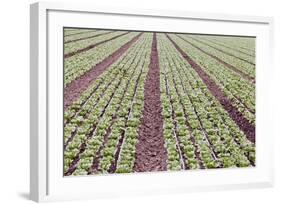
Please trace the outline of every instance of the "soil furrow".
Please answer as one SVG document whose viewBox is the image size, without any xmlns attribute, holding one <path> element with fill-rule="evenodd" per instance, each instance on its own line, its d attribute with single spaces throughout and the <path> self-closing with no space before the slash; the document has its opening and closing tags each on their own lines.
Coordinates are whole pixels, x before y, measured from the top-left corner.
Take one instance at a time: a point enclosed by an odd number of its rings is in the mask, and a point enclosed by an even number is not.
<svg viewBox="0 0 281 205">
<path fill-rule="evenodd" d="M 205 54 L 211 57 L 216 60 L 220 63 L 224 65 L 226 67 L 230 69 L 238 74 L 243 78 L 248 81 L 254 84 L 255 82 L 255 78 L 250 76 L 234 66 L 226 62 L 212 54 L 206 51 L 199 47 L 182 37 L 178 35 L 176 35 L 184 41 L 188 43 L 192 46 L 200 51 Z"/>
<path fill-rule="evenodd" d="M 84 52 L 94 48 L 100 45 L 109 41 L 111 41 L 115 39 L 125 35 L 129 33 L 130 32 L 127 32 L 123 33 L 119 35 L 118 35 L 106 40 L 93 44 L 90 45 L 81 49 L 79 49 L 75 51 L 68 53 L 64 54 L 64 59 L 71 57 L 82 52 Z"/>
<path fill-rule="evenodd" d="M 205 42 L 190 36 L 187 36 L 192 39 L 193 39 L 193 40 L 205 45 L 210 47 L 225 54 L 233 57 L 245 62 L 255 66 L 255 63 L 253 63 L 247 60 L 240 57 L 234 55 L 230 53 L 220 49 L 209 44 Z"/>
<path fill-rule="evenodd" d="M 153 39 L 151 51 L 149 70 L 145 82 L 144 89 L 144 104 L 143 115 L 141 120 L 141 124 L 139 130 L 138 141 L 136 147 L 136 158 L 134 166 L 134 171 L 138 172 L 151 171 L 162 171 L 167 169 L 167 152 L 164 147 L 163 126 L 162 110 L 160 96 L 160 72 L 158 54 L 156 33 L 153 33 Z"/>
<path fill-rule="evenodd" d="M 143 33 L 140 33 L 131 40 L 125 44 L 120 48 L 113 53 L 102 61 L 86 72 L 81 76 L 67 85 L 64 89 L 64 110 L 66 110 L 68 106 L 72 104 L 81 94 L 83 91 L 87 89 L 89 85 L 103 73 L 106 69 L 120 58 L 131 46 L 134 43 L 138 40 Z"/>
<path fill-rule="evenodd" d="M 75 42 L 88 39 L 104 35 L 109 34 L 114 32 L 116 31 L 109 31 L 109 32 L 97 34 L 92 36 L 89 36 L 81 38 L 70 40 L 65 42 L 64 44 L 72 43 Z"/>
<path fill-rule="evenodd" d="M 206 85 L 209 90 L 216 98 L 228 113 L 229 115 L 232 119 L 239 127 L 245 134 L 250 141 L 254 143 L 255 143 L 255 126 L 250 123 L 231 103 L 231 102 L 223 92 L 209 76 L 203 69 L 184 52 L 167 34 L 167 37 L 182 56 L 192 67 L 197 73 L 198 75 Z"/>
</svg>

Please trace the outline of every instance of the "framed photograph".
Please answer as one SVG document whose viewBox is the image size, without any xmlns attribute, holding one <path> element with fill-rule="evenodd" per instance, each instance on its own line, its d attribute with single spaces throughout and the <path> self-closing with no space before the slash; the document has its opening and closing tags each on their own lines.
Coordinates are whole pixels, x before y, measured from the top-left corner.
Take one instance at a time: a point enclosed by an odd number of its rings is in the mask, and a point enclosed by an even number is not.
<svg viewBox="0 0 281 205">
<path fill-rule="evenodd" d="M 266 108 L 270 105 L 267 96 L 272 70 L 273 18 L 178 11 L 166 11 L 111 8 L 98 8 L 94 5 L 51 3 L 37 3 L 31 5 L 31 30 L 30 34 L 31 58 L 31 120 L 30 157 L 31 163 L 30 180 L 30 198 L 35 201 L 69 200 L 157 193 L 168 193 L 273 186 L 273 175 L 271 113 Z"/>
</svg>

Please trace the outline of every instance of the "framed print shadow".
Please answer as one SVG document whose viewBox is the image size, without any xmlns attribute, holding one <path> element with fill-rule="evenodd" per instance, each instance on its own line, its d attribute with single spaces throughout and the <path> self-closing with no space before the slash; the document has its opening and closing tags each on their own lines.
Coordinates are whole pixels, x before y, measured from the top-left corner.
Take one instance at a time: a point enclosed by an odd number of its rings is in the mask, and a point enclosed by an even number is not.
<svg viewBox="0 0 281 205">
<path fill-rule="evenodd" d="M 272 186 L 273 180 L 272 146 L 273 142 L 270 132 L 270 124 L 271 114 L 266 109 L 269 103 L 266 97 L 272 64 L 272 19 L 268 17 L 257 17 L 172 11 L 165 11 L 106 8 L 97 8 L 93 5 L 73 5 L 53 3 L 36 3 L 31 6 L 31 155 L 31 171 L 30 196 L 32 200 L 39 201 L 65 200 L 121 196 L 154 193 L 164 193 Z"/>
</svg>

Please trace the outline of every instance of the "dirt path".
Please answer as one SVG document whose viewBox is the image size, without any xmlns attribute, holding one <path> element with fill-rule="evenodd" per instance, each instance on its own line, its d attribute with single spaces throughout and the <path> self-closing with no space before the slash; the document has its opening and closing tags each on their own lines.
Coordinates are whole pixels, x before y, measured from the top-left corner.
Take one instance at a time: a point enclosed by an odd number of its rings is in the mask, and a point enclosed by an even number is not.
<svg viewBox="0 0 281 205">
<path fill-rule="evenodd" d="M 216 98 L 228 113 L 229 115 L 232 119 L 239 127 L 245 134 L 250 141 L 254 143 L 255 143 L 255 126 L 250 123 L 231 103 L 231 102 L 223 92 L 208 75 L 201 67 L 186 54 L 166 33 L 167 38 L 172 42 L 172 43 L 178 51 L 183 57 L 193 68 L 197 73 L 202 80 L 206 85 L 209 90 Z"/>
<path fill-rule="evenodd" d="M 249 81 L 254 84 L 255 83 L 255 79 L 242 71 L 234 66 L 226 62 L 215 56 L 214 55 L 207 52 L 194 44 L 182 37 L 178 35 L 176 35 L 184 41 L 186 42 L 195 48 L 199 50 L 203 53 L 218 61 L 218 62 L 222 64 L 231 70 L 237 73 L 243 78 L 248 81 Z"/>
<path fill-rule="evenodd" d="M 77 79 L 68 84 L 64 89 L 64 109 L 66 110 L 68 106 L 72 104 L 72 102 L 76 100 L 84 90 L 86 90 L 90 84 L 102 74 L 106 69 L 120 58 L 122 54 L 123 54 L 129 49 L 131 45 L 137 41 L 143 33 L 140 33 L 131 40 L 125 44 L 120 48 L 113 53 L 108 57 L 106 58 L 91 69 L 85 73 Z"/>
<path fill-rule="evenodd" d="M 163 119 L 161 113 L 162 110 L 160 96 L 160 72 L 158 54 L 156 33 L 154 33 L 153 38 L 150 61 L 149 70 L 146 79 L 144 89 L 144 105 L 143 116 L 141 120 L 141 124 L 139 128 L 138 135 L 139 133 L 138 140 L 136 147 L 136 158 L 134 166 L 134 171 L 138 172 L 153 171 L 162 171 L 167 169 L 167 152 L 164 146 L 163 127 Z"/>
<path fill-rule="evenodd" d="M 77 50 L 66 54 L 64 54 L 64 58 L 68 58 L 80 53 L 83 52 L 87 51 L 96 47 L 97 46 L 107 42 L 115 39 L 125 35 L 129 33 L 130 32 L 125 32 L 127 33 L 123 33 L 119 35 L 118 35 L 106 40 L 93 44 L 90 45 L 84 48 L 80 49 Z"/>
</svg>

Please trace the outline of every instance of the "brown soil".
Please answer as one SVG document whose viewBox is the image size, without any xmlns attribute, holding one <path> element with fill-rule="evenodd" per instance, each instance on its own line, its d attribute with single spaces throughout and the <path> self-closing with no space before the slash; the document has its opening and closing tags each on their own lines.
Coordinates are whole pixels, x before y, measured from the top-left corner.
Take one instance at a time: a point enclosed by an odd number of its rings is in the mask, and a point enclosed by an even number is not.
<svg viewBox="0 0 281 205">
<path fill-rule="evenodd" d="M 96 34 L 96 35 L 89 36 L 81 38 L 71 40 L 67 41 L 64 42 L 64 44 L 76 42 L 82 40 L 84 40 L 100 36 L 108 34 L 115 32 L 116 31 L 108 31 L 110 32 Z"/>
<path fill-rule="evenodd" d="M 243 78 L 246 80 L 252 82 L 250 83 L 255 83 L 255 79 L 247 74 L 238 69 L 234 66 L 228 63 L 213 55 L 207 52 L 194 44 L 182 37 L 178 35 L 176 35 L 180 38 L 191 45 L 192 46 L 199 50 L 205 54 L 211 57 L 228 68 L 237 73 Z M 196 40 L 195 38 L 194 40 Z"/>
<path fill-rule="evenodd" d="M 129 33 L 130 32 L 125 32 L 127 33 L 123 33 L 119 35 L 118 35 L 106 40 L 96 43 L 97 44 L 92 44 L 84 48 L 80 49 L 77 50 L 66 54 L 64 54 L 64 58 L 68 58 L 80 53 L 83 52 L 87 51 L 96 47 L 99 45 L 100 45 L 107 42 L 115 39 L 125 35 Z"/>
<path fill-rule="evenodd" d="M 215 83 L 196 62 L 191 59 L 177 44 L 166 34 L 168 39 L 169 39 L 178 51 L 183 57 L 193 68 L 197 73 L 202 80 L 206 85 L 209 90 L 217 99 L 227 112 L 232 119 L 246 135 L 249 140 L 254 143 L 255 143 L 255 126 L 250 123 L 231 103 L 231 102 L 219 87 Z"/>
<path fill-rule="evenodd" d="M 162 171 L 167 169 L 167 152 L 164 146 L 163 127 L 163 119 L 161 113 L 162 110 L 160 96 L 160 72 L 158 55 L 157 46 L 157 42 L 156 33 L 153 33 L 153 39 L 151 53 L 150 63 L 149 68 L 144 87 L 145 88 L 144 95 L 144 103 L 143 116 L 141 120 L 141 124 L 139 128 L 138 135 L 138 141 L 136 147 L 136 158 L 134 166 L 134 172 L 157 171 Z"/>
<path fill-rule="evenodd" d="M 76 100 L 84 90 L 86 90 L 90 84 L 102 74 L 108 67 L 119 59 L 121 55 L 125 53 L 130 47 L 131 45 L 137 41 L 142 34 L 143 33 L 140 33 L 131 40 L 125 44 L 124 45 L 102 61 L 93 67 L 93 68 L 86 72 L 81 76 L 67 85 L 64 89 L 64 109 L 66 110 L 68 106 L 72 104 L 72 102 Z"/>
<path fill-rule="evenodd" d="M 200 43 L 208 46 L 216 50 L 228 55 L 238 59 L 247 63 L 252 64 L 250 65 L 254 65 L 256 64 L 249 61 L 234 55 L 228 52 L 222 50 L 207 43 L 198 39 L 188 36 L 195 41 L 199 42 Z"/>
</svg>

